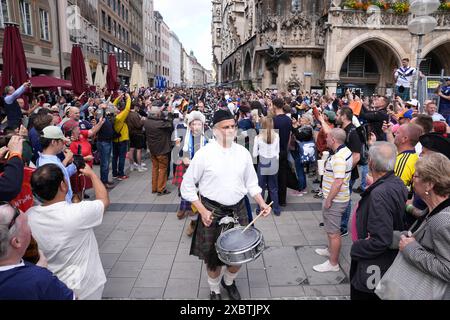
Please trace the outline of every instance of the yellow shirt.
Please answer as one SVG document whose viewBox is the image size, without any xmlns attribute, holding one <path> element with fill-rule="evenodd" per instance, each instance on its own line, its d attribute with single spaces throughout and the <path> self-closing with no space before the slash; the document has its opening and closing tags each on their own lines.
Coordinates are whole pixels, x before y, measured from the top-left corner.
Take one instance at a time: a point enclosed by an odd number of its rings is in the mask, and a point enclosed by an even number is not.
<svg viewBox="0 0 450 320">
<path fill-rule="evenodd" d="M 124 110 L 119 113 L 116 117 L 114 123 L 114 130 L 122 135 L 119 139 L 113 139 L 113 142 L 119 142 L 128 141 L 129 139 L 129 134 L 128 127 L 125 121 L 128 116 L 131 109 L 131 98 L 128 98 L 126 102 L 126 106 Z M 113 103 L 116 107 L 120 99 L 118 98 L 117 97 Z"/>
<path fill-rule="evenodd" d="M 415 165 L 418 159 L 418 155 L 415 152 L 415 150 L 407 150 L 397 155 L 396 162 L 394 170 L 395 175 L 399 177 L 404 183 L 408 188 L 412 186 L 412 177 L 415 171 Z"/>
</svg>

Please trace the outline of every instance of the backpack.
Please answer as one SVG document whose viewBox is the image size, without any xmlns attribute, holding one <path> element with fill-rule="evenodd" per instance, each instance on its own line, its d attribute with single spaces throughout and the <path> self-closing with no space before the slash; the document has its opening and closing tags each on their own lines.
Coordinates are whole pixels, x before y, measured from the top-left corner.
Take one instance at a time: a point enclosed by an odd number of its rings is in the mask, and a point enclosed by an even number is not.
<svg viewBox="0 0 450 320">
<path fill-rule="evenodd" d="M 367 124 L 363 124 L 365 125 L 362 125 L 357 128 L 353 125 L 346 137 L 346 141 L 345 142 L 348 146 L 350 134 L 355 130 L 360 140 L 362 145 L 360 155 L 360 159 L 358 163 L 358 165 L 366 165 L 368 162 L 368 158 L 369 148 L 367 140 Z"/>
</svg>

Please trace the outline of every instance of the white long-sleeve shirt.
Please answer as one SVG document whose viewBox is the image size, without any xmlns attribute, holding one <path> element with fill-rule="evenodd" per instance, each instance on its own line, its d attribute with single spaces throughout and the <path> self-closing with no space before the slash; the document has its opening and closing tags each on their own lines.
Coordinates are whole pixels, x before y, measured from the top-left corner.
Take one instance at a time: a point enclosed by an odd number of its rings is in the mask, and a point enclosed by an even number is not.
<svg viewBox="0 0 450 320">
<path fill-rule="evenodd" d="M 259 135 L 255 137 L 253 147 L 253 157 L 261 156 L 267 159 L 271 159 L 274 158 L 278 159 L 279 157 L 280 148 L 279 141 L 279 136 L 278 134 L 273 137 L 273 140 L 271 144 L 267 144 Z"/>
<path fill-rule="evenodd" d="M 261 192 L 251 156 L 247 149 L 235 143 L 229 148 L 224 148 L 215 141 L 212 141 L 195 153 L 195 155 L 183 177 L 183 181 L 180 188 L 182 197 L 191 202 L 199 199 L 196 191 L 199 191 L 202 196 L 226 206 L 237 204 L 248 192 L 253 197 Z M 196 186 L 198 182 L 198 190 Z"/>
</svg>

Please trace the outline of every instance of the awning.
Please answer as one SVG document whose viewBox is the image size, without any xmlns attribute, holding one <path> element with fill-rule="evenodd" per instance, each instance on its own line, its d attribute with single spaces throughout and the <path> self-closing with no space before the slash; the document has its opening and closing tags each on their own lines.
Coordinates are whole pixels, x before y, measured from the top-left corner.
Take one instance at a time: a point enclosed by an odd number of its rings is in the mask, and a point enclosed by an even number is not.
<svg viewBox="0 0 450 320">
<path fill-rule="evenodd" d="M 30 78 L 32 86 L 32 87 L 37 88 L 52 88 L 59 87 L 63 88 L 68 89 L 72 88 L 72 84 L 71 81 L 61 79 L 49 76 L 43 75 L 39 75 L 41 76 L 35 76 Z"/>
</svg>

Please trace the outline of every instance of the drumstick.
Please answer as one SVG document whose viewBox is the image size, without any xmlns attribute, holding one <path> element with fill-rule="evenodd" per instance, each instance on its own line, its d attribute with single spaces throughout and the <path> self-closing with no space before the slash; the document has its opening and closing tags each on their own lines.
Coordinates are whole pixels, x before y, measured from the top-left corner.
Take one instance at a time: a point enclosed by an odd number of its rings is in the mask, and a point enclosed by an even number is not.
<svg viewBox="0 0 450 320">
<path fill-rule="evenodd" d="M 244 233 L 251 225 L 255 223 L 256 220 L 260 217 L 261 217 L 265 210 L 262 210 L 258 216 L 249 224 L 245 227 L 241 233 Z M 273 204 L 273 200 L 268 206 L 269 207 Z"/>
</svg>

